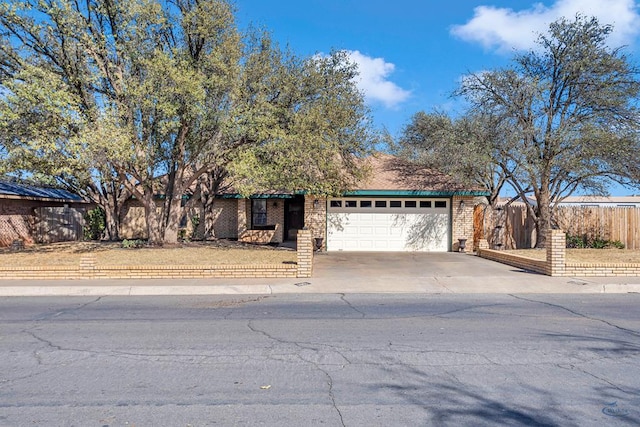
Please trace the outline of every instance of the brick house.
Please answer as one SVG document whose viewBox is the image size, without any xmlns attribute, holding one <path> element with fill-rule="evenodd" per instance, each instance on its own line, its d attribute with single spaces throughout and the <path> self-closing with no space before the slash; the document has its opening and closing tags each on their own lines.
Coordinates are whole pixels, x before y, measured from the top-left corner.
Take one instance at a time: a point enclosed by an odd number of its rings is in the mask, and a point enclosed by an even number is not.
<svg viewBox="0 0 640 427">
<path fill-rule="evenodd" d="M 481 190 L 462 186 L 443 174 L 415 167 L 393 156 L 378 155 L 368 160 L 372 175 L 357 188 L 336 198 L 324 198 L 306 194 L 269 191 L 245 199 L 234 193 L 219 194 L 213 204 L 214 232 L 216 238 L 227 238 L 256 243 L 278 243 L 295 239 L 297 230 L 305 227 L 311 231 L 314 237 L 321 240 L 322 250 L 331 251 L 458 251 L 459 239 L 466 239 L 466 248 L 473 248 L 473 212 L 476 199 L 489 194 Z M 143 209 L 141 204 L 131 201 L 126 206 L 121 232 L 123 238 L 145 238 Z M 189 235 L 202 236 L 203 225 L 201 220 L 194 234 L 190 218 L 203 218 L 204 214 L 200 206 L 185 214 L 183 223 Z"/>
<path fill-rule="evenodd" d="M 6 247 L 17 241 L 27 244 L 75 240 L 82 238 L 82 230 L 84 214 L 90 206 L 78 195 L 61 189 L 42 187 L 7 181 L 0 181 L 0 247 Z"/>
</svg>

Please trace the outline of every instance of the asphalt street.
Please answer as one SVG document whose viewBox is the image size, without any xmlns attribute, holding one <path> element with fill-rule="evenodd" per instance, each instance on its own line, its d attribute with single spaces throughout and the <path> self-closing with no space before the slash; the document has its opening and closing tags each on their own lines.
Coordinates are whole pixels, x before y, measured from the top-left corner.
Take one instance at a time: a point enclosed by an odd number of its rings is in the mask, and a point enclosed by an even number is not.
<svg viewBox="0 0 640 427">
<path fill-rule="evenodd" d="M 158 297 L 0 297 L 0 426 L 173 426 L 248 425 L 287 426 L 494 426 L 637 426 L 640 419 L 640 294 L 531 295 L 339 294 Z"/>
</svg>

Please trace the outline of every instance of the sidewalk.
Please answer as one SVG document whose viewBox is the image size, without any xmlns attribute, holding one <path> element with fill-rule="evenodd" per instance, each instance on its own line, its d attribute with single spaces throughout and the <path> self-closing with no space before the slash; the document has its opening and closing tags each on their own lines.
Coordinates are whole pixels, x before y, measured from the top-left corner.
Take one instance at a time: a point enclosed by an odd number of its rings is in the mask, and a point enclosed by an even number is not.
<svg viewBox="0 0 640 427">
<path fill-rule="evenodd" d="M 330 277 L 313 277 L 309 279 L 188 279 L 178 280 L 168 279 L 48 280 L 39 281 L 31 280 L 0 280 L 0 296 L 94 296 L 117 295 L 215 295 L 311 293 L 385 293 L 470 294 L 506 294 L 545 293 L 570 294 L 632 293 L 640 293 L 640 277 L 604 278 L 572 278 L 566 277 L 556 278 L 519 271 L 517 281 L 508 276 L 478 277 L 463 276 L 447 277 L 416 277 L 411 280 L 395 280 L 389 277 L 368 278 L 344 277 L 342 280 Z"/>
<path fill-rule="evenodd" d="M 357 254 L 342 253 L 316 256 L 313 277 L 308 279 L 147 279 L 127 280 L 123 279 L 67 280 L 0 280 L 0 296 L 54 296 L 163 295 L 277 294 L 296 293 L 383 293 L 472 294 L 476 293 L 491 294 L 559 293 L 572 294 L 617 293 L 640 293 L 640 277 L 551 277 L 523 271 L 512 267 L 475 257 L 449 253 L 434 255 L 412 254 Z"/>
</svg>

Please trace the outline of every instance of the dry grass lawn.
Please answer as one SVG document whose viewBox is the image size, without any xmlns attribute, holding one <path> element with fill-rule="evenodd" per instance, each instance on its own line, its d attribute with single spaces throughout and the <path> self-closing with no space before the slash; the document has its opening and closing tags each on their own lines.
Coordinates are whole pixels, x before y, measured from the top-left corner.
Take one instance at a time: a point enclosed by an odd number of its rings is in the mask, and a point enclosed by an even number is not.
<svg viewBox="0 0 640 427">
<path fill-rule="evenodd" d="M 567 262 L 572 263 L 607 263 L 611 264 L 630 263 L 640 263 L 640 250 L 603 249 L 567 249 Z M 506 252 L 541 260 L 546 259 L 546 251 L 538 249 L 530 249 L 526 250 L 510 250 Z"/>
<path fill-rule="evenodd" d="M 217 241 L 204 243 L 191 243 L 171 247 L 155 248 L 149 247 L 124 249 L 120 243 L 86 242 L 60 243 L 44 245 L 35 245 L 13 253 L 8 248 L 0 249 L 0 266 L 24 267 L 39 266 L 77 266 L 82 255 L 89 254 L 95 254 L 97 265 L 185 265 L 276 264 L 296 262 L 296 251 L 291 249 L 244 244 L 231 241 Z"/>
</svg>

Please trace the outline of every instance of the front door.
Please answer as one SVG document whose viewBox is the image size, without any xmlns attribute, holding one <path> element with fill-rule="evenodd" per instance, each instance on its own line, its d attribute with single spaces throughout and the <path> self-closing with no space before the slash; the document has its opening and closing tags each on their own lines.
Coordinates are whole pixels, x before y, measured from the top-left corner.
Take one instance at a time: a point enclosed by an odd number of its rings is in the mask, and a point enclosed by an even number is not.
<svg viewBox="0 0 640 427">
<path fill-rule="evenodd" d="M 304 196 L 296 196 L 291 199 L 286 199 L 285 204 L 285 238 L 288 240 L 295 240 L 297 236 L 297 231 L 304 227 Z"/>
</svg>

